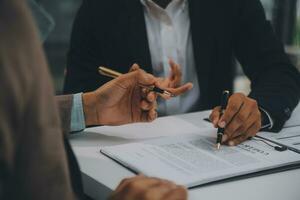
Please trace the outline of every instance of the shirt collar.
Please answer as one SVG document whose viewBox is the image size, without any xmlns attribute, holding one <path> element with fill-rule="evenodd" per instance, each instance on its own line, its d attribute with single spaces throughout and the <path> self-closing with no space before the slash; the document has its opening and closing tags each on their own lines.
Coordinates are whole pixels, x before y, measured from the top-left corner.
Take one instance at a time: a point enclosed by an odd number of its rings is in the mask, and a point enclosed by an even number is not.
<svg viewBox="0 0 300 200">
<path fill-rule="evenodd" d="M 184 10 L 186 6 L 187 2 L 187 0 L 172 0 L 169 5 L 168 5 L 166 9 L 179 9 Z M 142 4 L 143 5 L 148 9 L 163 10 L 165 9 L 163 9 L 154 2 L 151 0 L 140 0 Z"/>
</svg>

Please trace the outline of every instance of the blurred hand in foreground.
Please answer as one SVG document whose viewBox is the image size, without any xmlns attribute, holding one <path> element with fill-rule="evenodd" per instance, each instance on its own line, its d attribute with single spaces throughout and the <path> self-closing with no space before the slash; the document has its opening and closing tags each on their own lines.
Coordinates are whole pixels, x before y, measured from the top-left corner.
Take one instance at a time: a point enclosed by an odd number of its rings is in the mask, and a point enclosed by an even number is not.
<svg viewBox="0 0 300 200">
<path fill-rule="evenodd" d="M 110 198 L 110 200 L 187 200 L 187 190 L 183 186 L 179 186 L 169 181 L 159 179 L 155 178 L 149 178 L 140 175 L 133 178 L 125 179 L 121 182 L 117 188 L 113 193 Z"/>
</svg>

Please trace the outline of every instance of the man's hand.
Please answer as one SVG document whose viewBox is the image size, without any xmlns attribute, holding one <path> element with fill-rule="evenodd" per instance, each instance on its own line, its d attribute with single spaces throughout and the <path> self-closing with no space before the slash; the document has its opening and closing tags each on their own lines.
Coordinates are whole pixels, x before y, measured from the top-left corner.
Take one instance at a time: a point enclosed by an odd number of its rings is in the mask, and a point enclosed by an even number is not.
<svg viewBox="0 0 300 200">
<path fill-rule="evenodd" d="M 240 93 L 236 93 L 231 96 L 228 101 L 227 107 L 223 115 L 220 119 L 220 106 L 214 108 L 210 116 L 210 120 L 211 120 L 215 127 L 225 128 L 225 132 L 222 143 L 225 143 L 231 146 L 237 145 L 251 137 L 255 136 L 261 127 L 261 114 L 258 106 L 256 101 Z"/>
<path fill-rule="evenodd" d="M 157 117 L 156 106 L 156 95 L 152 92 L 145 90 L 140 86 L 150 86 L 154 85 L 159 87 L 163 87 L 159 83 L 158 79 L 142 70 L 136 65 L 134 65 L 129 73 L 123 75 L 107 83 L 95 91 L 83 94 L 83 102 L 86 125 L 88 126 L 93 125 L 119 125 L 137 122 L 147 122 L 152 121 Z M 191 83 L 189 83 L 177 88 L 163 88 L 176 95 L 179 95 L 193 88 Z M 162 96 L 166 99 L 169 97 Z"/>
<path fill-rule="evenodd" d="M 159 179 L 155 178 L 148 178 L 144 176 L 138 176 L 128 179 L 124 179 L 113 193 L 109 200 L 187 200 L 187 190 L 183 186 L 179 186 L 169 181 Z"/>
</svg>

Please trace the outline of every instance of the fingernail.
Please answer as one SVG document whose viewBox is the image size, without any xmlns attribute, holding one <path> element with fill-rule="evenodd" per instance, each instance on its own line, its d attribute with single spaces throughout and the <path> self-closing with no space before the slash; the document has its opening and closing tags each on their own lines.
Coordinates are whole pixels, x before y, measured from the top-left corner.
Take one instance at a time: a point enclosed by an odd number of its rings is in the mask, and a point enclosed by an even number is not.
<svg viewBox="0 0 300 200">
<path fill-rule="evenodd" d="M 235 146 L 235 143 L 233 141 L 229 141 L 228 145 L 229 143 L 229 146 Z"/>
<path fill-rule="evenodd" d="M 220 123 L 218 124 L 220 128 L 225 128 L 226 124 L 225 121 L 220 121 L 222 122 L 218 122 Z"/>
<path fill-rule="evenodd" d="M 216 118 L 214 121 L 213 119 L 213 124 L 216 125 L 217 125 L 218 121 Z"/>
<path fill-rule="evenodd" d="M 222 143 L 226 142 L 228 138 L 228 136 L 227 135 L 223 135 L 222 139 Z"/>
</svg>

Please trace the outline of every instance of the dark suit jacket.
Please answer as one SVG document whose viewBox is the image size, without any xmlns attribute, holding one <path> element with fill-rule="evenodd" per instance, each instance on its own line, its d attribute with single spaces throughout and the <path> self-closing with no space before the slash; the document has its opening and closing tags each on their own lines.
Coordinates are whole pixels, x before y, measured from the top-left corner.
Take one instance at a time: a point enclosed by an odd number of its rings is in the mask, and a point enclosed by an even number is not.
<svg viewBox="0 0 300 200">
<path fill-rule="evenodd" d="M 32 200 L 56 200 L 60 199 L 71 200 L 82 197 L 82 190 L 80 178 L 80 172 L 73 154 L 66 138 L 63 136 L 57 107 L 55 103 L 54 94 L 50 76 L 47 68 L 47 64 L 31 17 L 25 5 L 27 1 L 11 0 L 0 0 L 0 83 L 1 87 L 0 98 L 0 199 L 15 200 L 13 199 Z M 67 124 L 70 120 L 70 111 L 72 104 L 72 96 L 64 96 L 56 99 L 60 105 L 61 113 Z M 68 130 L 69 125 L 65 125 L 65 131 Z"/>
<path fill-rule="evenodd" d="M 191 27 L 195 58 L 200 88 L 201 98 L 197 106 L 190 111 L 210 109 L 219 104 L 219 97 L 223 89 L 232 89 L 234 75 L 233 56 L 237 58 L 241 64 L 245 73 L 251 81 L 251 97 L 257 100 L 260 106 L 268 111 L 276 122 L 273 131 L 279 131 L 299 101 L 300 88 L 300 77 L 298 71 L 293 67 L 284 51 L 283 47 L 274 34 L 270 24 L 266 19 L 260 0 L 189 0 Z M 146 71 L 151 72 L 152 68 L 142 4 L 139 0 L 84 0 L 74 23 L 70 49 L 68 56 L 67 72 L 64 89 L 64 93 L 71 93 L 94 90 L 111 79 L 100 76 L 97 71 L 99 65 L 108 66 L 121 72 L 126 72 L 133 63 L 139 63 Z"/>
</svg>

